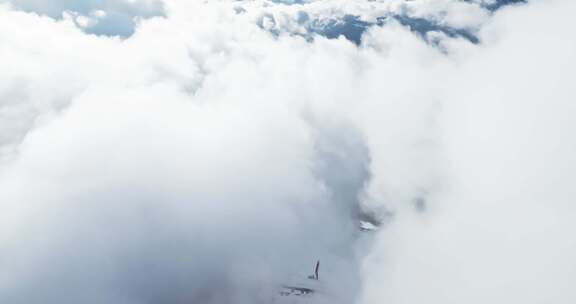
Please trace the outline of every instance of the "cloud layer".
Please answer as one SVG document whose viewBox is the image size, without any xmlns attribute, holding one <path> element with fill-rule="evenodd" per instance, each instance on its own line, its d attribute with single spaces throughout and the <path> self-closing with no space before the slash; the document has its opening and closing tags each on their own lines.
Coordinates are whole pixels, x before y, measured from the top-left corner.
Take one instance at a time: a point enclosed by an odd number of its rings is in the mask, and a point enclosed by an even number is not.
<svg viewBox="0 0 576 304">
<path fill-rule="evenodd" d="M 570 286 L 576 277 L 573 201 L 576 195 L 569 185 L 576 169 L 572 78 L 576 67 L 576 40 L 571 37 L 573 3 L 567 0 L 535 1 L 521 5 L 503 5 L 512 2 L 431 0 L 427 1 L 169 1 L 13 2 L 0 5 L 0 198 L 0 301 L 8 303 L 266 303 L 292 300 L 278 297 L 278 288 L 296 278 L 306 278 L 317 258 L 322 261 L 319 295 L 305 300 L 314 303 L 510 303 L 572 303 L 576 297 Z M 378 232 L 360 232 L 360 220 L 382 225 Z M 120 13 L 128 23 L 116 24 L 110 17 Z"/>
</svg>

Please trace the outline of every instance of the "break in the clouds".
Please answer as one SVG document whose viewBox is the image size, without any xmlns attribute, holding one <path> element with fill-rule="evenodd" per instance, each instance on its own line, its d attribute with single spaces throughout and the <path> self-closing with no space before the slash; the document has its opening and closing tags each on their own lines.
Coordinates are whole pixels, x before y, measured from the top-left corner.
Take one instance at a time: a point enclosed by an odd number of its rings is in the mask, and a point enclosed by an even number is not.
<svg viewBox="0 0 576 304">
<path fill-rule="evenodd" d="M 288 17 L 292 26 L 277 24 L 274 15 L 266 14 L 267 20 L 261 20 L 260 26 L 273 26 L 267 29 L 276 34 L 284 30 L 295 30 L 294 34 L 302 35 L 311 39 L 314 34 L 336 39 L 341 35 L 359 45 L 363 33 L 372 26 L 380 26 L 392 20 L 399 21 L 427 39 L 426 34 L 434 31 L 441 32 L 452 37 L 461 36 L 473 42 L 477 41 L 475 34 L 477 27 L 464 24 L 452 24 L 445 18 L 449 10 L 460 10 L 458 14 L 466 10 L 465 14 L 483 15 L 483 12 L 471 12 L 480 9 L 493 12 L 507 5 L 526 2 L 522 0 L 480 0 L 435 2 L 431 5 L 419 3 L 414 5 L 405 1 L 352 1 L 347 4 L 341 1 L 328 0 L 318 1 L 239 1 L 235 8 L 238 13 L 246 12 L 244 6 L 254 7 L 255 2 L 260 14 L 265 6 L 273 9 L 273 11 L 287 13 L 285 5 L 294 5 L 297 9 L 291 9 L 290 15 L 297 11 L 295 16 Z M 2 0 L 16 9 L 57 18 L 65 18 L 73 21 L 75 25 L 86 32 L 101 35 L 127 37 L 132 35 L 139 21 L 148 18 L 165 16 L 165 3 L 159 0 L 115 1 L 94 0 L 73 1 Z M 286 19 L 287 15 L 275 17 Z M 282 23 L 288 20 L 278 20 Z M 426 9 L 420 11 L 421 6 Z"/>
<path fill-rule="evenodd" d="M 438 33 L 454 38 L 464 38 L 473 43 L 478 43 L 478 38 L 476 34 L 480 26 L 491 13 L 507 5 L 524 3 L 524 1 L 498 1 L 493 1 L 336 1 L 273 1 L 281 5 L 271 5 L 267 2 L 259 2 L 264 8 L 258 7 L 257 11 L 260 16 L 259 25 L 265 29 L 276 35 L 285 34 L 300 35 L 308 39 L 312 39 L 317 35 L 332 39 L 342 36 L 356 44 L 360 44 L 363 34 L 372 27 L 398 22 L 405 26 L 429 43 L 437 45 L 438 39 L 434 34 Z M 253 7 L 254 3 L 250 5 L 238 5 L 236 9 L 238 13 L 247 13 L 246 7 Z M 292 5 L 287 9 L 286 5 Z"/>
<path fill-rule="evenodd" d="M 575 194 L 572 184 L 576 170 L 575 111 L 576 41 L 573 37 L 575 3 L 569 0 L 531 1 L 467 1 L 445 0 L 195 1 L 169 0 L 161 1 L 3 1 L 0 12 L 0 302 L 21 304 L 255 303 L 574 303 L 576 296 L 571 284 L 576 280 Z M 314 273 L 319 260 L 319 277 Z"/>
<path fill-rule="evenodd" d="M 132 35 L 139 20 L 154 17 L 162 16 L 164 13 L 164 3 L 160 0 L 51 0 L 1 0 L 0 3 L 4 2 L 9 4 L 15 9 L 47 16 L 57 19 L 67 19 L 72 21 L 75 25 L 88 33 L 100 35 L 104 35 L 126 37 Z"/>
</svg>

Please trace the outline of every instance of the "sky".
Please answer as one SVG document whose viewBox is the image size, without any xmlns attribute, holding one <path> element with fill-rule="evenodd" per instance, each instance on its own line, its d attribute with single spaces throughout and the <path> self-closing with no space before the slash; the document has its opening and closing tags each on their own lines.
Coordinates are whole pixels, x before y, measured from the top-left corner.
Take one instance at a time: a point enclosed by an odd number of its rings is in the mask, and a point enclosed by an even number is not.
<svg viewBox="0 0 576 304">
<path fill-rule="evenodd" d="M 322 261 L 316 295 L 296 300 L 308 303 L 408 304 L 495 303 L 574 303 L 576 274 L 576 191 L 572 183 L 576 178 L 576 92 L 573 84 L 576 74 L 575 1 L 566 0 L 497 1 L 493 0 L 310 0 L 306 1 L 234 0 L 195 1 L 175 0 L 0 0 L 0 302 L 17 304 L 302 303 L 277 296 L 283 285 L 307 282 L 317 260 Z M 377 225 L 374 231 L 361 231 L 361 222 Z"/>
</svg>

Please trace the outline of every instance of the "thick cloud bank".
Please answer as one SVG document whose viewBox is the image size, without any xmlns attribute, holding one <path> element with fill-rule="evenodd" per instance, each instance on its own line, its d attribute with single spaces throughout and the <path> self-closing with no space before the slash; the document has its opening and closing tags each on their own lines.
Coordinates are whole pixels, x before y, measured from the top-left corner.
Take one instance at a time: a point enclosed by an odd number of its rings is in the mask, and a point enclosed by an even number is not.
<svg viewBox="0 0 576 304">
<path fill-rule="evenodd" d="M 573 34 L 576 3 L 570 0 L 530 1 L 340 1 L 190 1 L 4 1 L 0 9 L 0 303 L 60 303 L 394 303 L 574 303 L 576 296 L 571 284 L 576 280 L 575 193 L 576 152 L 575 121 L 576 39 Z M 315 294 L 301 298 L 279 296 L 282 286 L 306 282 L 316 260 L 322 261 Z M 105 19 L 116 14 L 127 16 L 124 24 Z M 378 231 L 363 231 L 365 226 L 378 225 Z"/>
</svg>

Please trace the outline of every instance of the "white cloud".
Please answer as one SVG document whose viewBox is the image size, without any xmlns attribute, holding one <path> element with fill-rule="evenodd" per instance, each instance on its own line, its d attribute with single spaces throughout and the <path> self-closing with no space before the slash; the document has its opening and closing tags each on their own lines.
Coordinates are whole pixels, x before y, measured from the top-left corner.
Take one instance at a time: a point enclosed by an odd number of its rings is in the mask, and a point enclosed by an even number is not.
<svg viewBox="0 0 576 304">
<path fill-rule="evenodd" d="M 504 9 L 493 16 L 478 5 L 456 1 L 319 1 L 290 5 L 261 1 L 171 1 L 162 5 L 166 17 L 142 20 L 131 37 L 123 39 L 85 34 L 76 25 L 96 26 L 121 7 L 137 3 L 91 5 L 84 11 L 60 5 L 59 11 L 72 10 L 71 18 L 55 19 L 0 6 L 0 149 L 0 236 L 1 260 L 10 262 L 0 276 L 0 300 L 11 303 L 181 303 L 266 303 L 292 274 L 307 275 L 316 259 L 321 258 L 322 291 L 331 299 L 316 298 L 316 303 L 365 303 L 574 302 L 569 284 L 574 280 L 574 243 L 570 239 L 575 214 L 570 202 L 576 194 L 570 189 L 576 144 L 571 137 L 574 93 L 571 88 L 576 55 L 570 13 L 575 7 L 569 0 L 543 1 Z M 306 32 L 299 22 L 302 12 L 321 21 L 354 14 L 364 22 L 374 22 L 376 17 L 401 13 L 445 25 L 479 30 L 480 45 L 437 32 L 438 45 L 430 45 L 395 20 L 367 31 L 358 47 L 349 41 L 316 36 L 313 42 L 290 34 Z M 388 223 L 371 240 L 359 237 L 357 217 L 372 216 Z"/>
<path fill-rule="evenodd" d="M 540 303 L 548 301 L 572 303 L 576 295 L 569 286 L 576 276 L 576 265 L 571 257 L 576 253 L 576 244 L 571 236 L 576 209 L 569 203 L 576 195 L 569 184 L 574 171 L 576 143 L 571 135 L 574 125 L 570 118 L 576 109 L 572 103 L 574 96 L 570 83 L 576 62 L 576 41 L 570 37 L 570 28 L 575 27 L 568 15 L 575 5 L 569 1 L 538 2 L 523 8 L 510 9 L 500 12 L 481 34 L 486 44 L 465 54 L 454 71 L 446 79 L 444 113 L 441 121 L 447 174 L 444 190 L 430 197 L 428 213 L 423 216 L 399 215 L 394 223 L 382 232 L 378 244 L 365 265 L 365 272 L 369 278 L 365 295 L 365 303 L 463 303 Z"/>
</svg>

